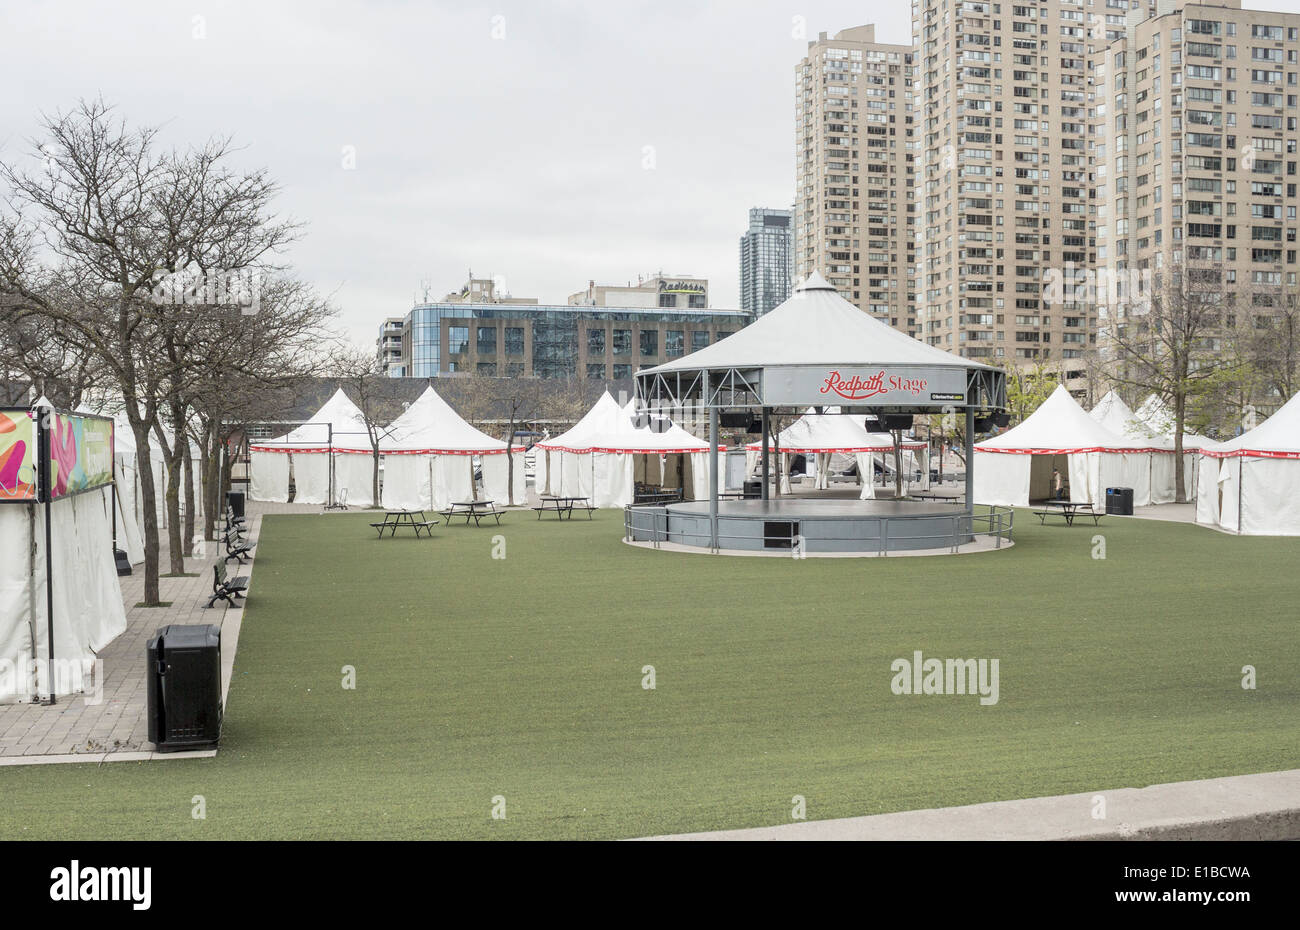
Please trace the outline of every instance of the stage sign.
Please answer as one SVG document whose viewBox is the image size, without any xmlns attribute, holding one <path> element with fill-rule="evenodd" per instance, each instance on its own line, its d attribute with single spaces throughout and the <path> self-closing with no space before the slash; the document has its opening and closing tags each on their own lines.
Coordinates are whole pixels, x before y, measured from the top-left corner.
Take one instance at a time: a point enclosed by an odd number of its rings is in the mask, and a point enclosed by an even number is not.
<svg viewBox="0 0 1300 930">
<path fill-rule="evenodd" d="M 897 366 L 860 366 L 846 367 L 801 366 L 764 369 L 763 401 L 770 406 L 921 407 L 940 409 L 945 406 L 964 407 L 967 401 L 967 370 L 960 368 L 924 368 Z"/>
<path fill-rule="evenodd" d="M 49 428 L 50 449 L 50 480 L 53 499 L 108 485 L 113 481 L 114 424 L 111 419 L 69 414 L 54 413 Z"/>
<path fill-rule="evenodd" d="M 0 415 L 0 502 L 32 502 L 36 500 L 36 460 L 35 421 L 27 410 L 1 410 Z"/>
</svg>

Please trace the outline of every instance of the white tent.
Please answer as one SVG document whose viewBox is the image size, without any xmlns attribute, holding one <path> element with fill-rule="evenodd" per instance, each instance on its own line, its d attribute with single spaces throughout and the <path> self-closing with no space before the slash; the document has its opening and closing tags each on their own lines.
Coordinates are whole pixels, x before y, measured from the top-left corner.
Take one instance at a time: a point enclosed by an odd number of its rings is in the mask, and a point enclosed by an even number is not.
<svg viewBox="0 0 1300 930">
<path fill-rule="evenodd" d="M 594 498 L 594 464 L 590 452 L 593 437 L 598 434 L 611 432 L 617 428 L 616 420 L 624 415 L 622 409 L 609 393 L 605 392 L 582 418 L 568 431 L 535 444 L 535 488 L 538 495 L 555 495 Z"/>
<path fill-rule="evenodd" d="M 1151 445 L 1115 434 L 1086 413 L 1063 386 L 1058 386 L 1051 396 L 1019 426 L 975 445 L 974 500 L 978 503 L 1011 506 L 1027 506 L 1030 501 L 1049 498 L 1052 470 L 1059 469 L 1070 488 L 1069 499 L 1104 506 L 1104 488 L 1113 486 L 1134 488 L 1134 505 L 1150 504 Z"/>
<path fill-rule="evenodd" d="M 1132 411 L 1116 391 L 1111 390 L 1095 405 L 1090 415 L 1110 431 L 1133 443 L 1146 446 L 1150 450 L 1146 456 L 1148 471 L 1149 503 L 1156 504 L 1169 503 L 1176 500 L 1176 465 L 1172 442 L 1159 434 Z M 1185 456 L 1184 486 L 1191 492 L 1196 487 L 1190 473 L 1195 465 L 1190 456 Z"/>
<path fill-rule="evenodd" d="M 818 414 L 810 407 L 803 416 L 781 431 L 771 448 L 779 448 L 785 461 L 782 470 L 781 491 L 788 492 L 788 456 L 793 454 L 816 455 L 816 488 L 828 488 L 832 456 L 852 456 L 856 462 L 861 490 L 860 499 L 874 499 L 874 479 L 875 463 L 878 457 L 884 467 L 891 468 L 894 445 L 892 434 L 867 432 L 864 417 L 839 414 L 839 407 L 829 407 L 824 414 Z M 904 438 L 901 447 L 904 452 L 905 474 L 921 467 L 923 485 L 928 487 L 927 442 Z M 760 440 L 746 445 L 748 472 L 753 474 L 761 458 L 762 444 Z"/>
<path fill-rule="evenodd" d="M 523 504 L 526 500 L 523 449 L 516 449 L 508 464 L 505 443 L 480 432 L 462 419 L 430 386 L 388 428 L 379 442 L 384 461 L 383 503 L 385 507 L 407 509 L 443 509 L 451 503 L 475 499 L 477 495 L 474 478 L 475 459 L 481 463 L 484 497 L 500 503 Z M 513 499 L 509 500 L 509 465 L 514 465 Z"/>
<path fill-rule="evenodd" d="M 111 545 L 111 489 L 105 487 L 61 498 L 50 503 L 50 562 L 52 566 L 55 668 L 47 666 L 49 615 L 47 611 L 45 506 L 31 503 L 6 503 L 0 506 L 0 541 L 3 545 L 0 561 L 0 704 L 34 700 L 49 693 L 52 678 L 59 694 L 82 689 L 95 654 L 126 628 L 126 617 Z"/>
<path fill-rule="evenodd" d="M 285 435 L 272 440 L 255 442 L 250 445 L 250 496 L 253 500 L 287 502 L 291 467 L 295 486 L 295 502 L 317 504 L 329 503 L 332 489 L 334 501 L 340 500 L 345 490 L 349 505 L 367 507 L 373 504 L 374 462 L 364 415 L 339 388 L 311 419 Z M 331 490 L 331 464 L 333 468 L 333 486 Z"/>
<path fill-rule="evenodd" d="M 538 443 L 536 483 L 539 495 L 548 493 L 589 498 L 594 507 L 622 507 L 634 502 L 636 482 L 663 487 L 681 487 L 684 499 L 708 499 L 708 444 L 671 422 L 661 431 L 633 423 L 638 416 L 635 400 L 622 407 L 606 392 L 573 428 L 559 436 Z"/>
<path fill-rule="evenodd" d="M 1153 393 L 1147 397 L 1137 410 L 1136 416 L 1153 431 L 1162 438 L 1164 446 L 1172 450 L 1174 446 L 1174 436 L 1176 420 L 1174 413 L 1160 397 Z M 1198 476 L 1201 459 L 1197 453 L 1202 447 L 1215 445 L 1213 441 L 1197 434 L 1184 432 L 1182 436 L 1182 446 L 1184 450 L 1184 486 L 1186 499 L 1191 500 L 1196 497 L 1198 486 Z"/>
<path fill-rule="evenodd" d="M 1254 429 L 1223 443 L 1202 446 L 1197 501 L 1197 522 L 1248 535 L 1300 535 L 1300 394 L 1297 394 L 1271 417 Z"/>
</svg>

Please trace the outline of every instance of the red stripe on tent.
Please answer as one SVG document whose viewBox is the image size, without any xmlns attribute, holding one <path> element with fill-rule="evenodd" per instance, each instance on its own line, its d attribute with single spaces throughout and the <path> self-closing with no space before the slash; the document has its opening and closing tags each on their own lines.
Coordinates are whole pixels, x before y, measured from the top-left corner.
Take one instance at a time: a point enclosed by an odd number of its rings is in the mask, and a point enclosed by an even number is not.
<svg viewBox="0 0 1300 930">
<path fill-rule="evenodd" d="M 1200 454 L 1219 459 L 1237 457 L 1244 457 L 1274 459 L 1300 459 L 1300 451 L 1285 451 L 1244 449 L 1242 450 L 1220 451 L 1198 450 L 1183 450 L 1187 453 L 1199 452 Z"/>
<path fill-rule="evenodd" d="M 1114 454 L 1159 453 L 1168 454 L 1173 454 L 1173 450 L 1156 448 L 1120 448 L 1098 447 L 1069 448 L 1025 449 L 984 448 L 977 445 L 973 448 L 976 452 L 1006 454 L 1046 455 L 1078 454 L 1095 452 Z"/>
<path fill-rule="evenodd" d="M 535 445 L 549 451 L 567 452 L 572 454 L 605 453 L 656 455 L 670 454 L 708 453 L 710 449 L 690 448 L 668 449 L 632 449 L 597 447 L 579 448 L 552 446 L 543 446 L 539 443 Z M 719 444 L 718 451 L 727 451 L 727 446 Z"/>
<path fill-rule="evenodd" d="M 805 447 L 801 446 L 791 447 L 781 446 L 779 450 L 775 447 L 770 447 L 769 452 L 776 452 L 797 454 L 818 453 L 840 453 L 845 454 L 875 452 L 890 452 L 894 451 L 895 446 L 833 448 L 829 447 Z M 927 449 L 926 443 L 901 444 L 900 449 L 914 451 Z M 762 447 L 756 443 L 745 447 L 748 452 L 760 452 Z"/>
</svg>

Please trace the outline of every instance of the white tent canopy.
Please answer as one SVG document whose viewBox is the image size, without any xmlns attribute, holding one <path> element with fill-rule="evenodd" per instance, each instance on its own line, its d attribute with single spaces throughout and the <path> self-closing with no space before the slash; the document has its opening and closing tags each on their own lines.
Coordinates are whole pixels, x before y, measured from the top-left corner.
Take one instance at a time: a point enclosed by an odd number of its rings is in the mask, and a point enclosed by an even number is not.
<svg viewBox="0 0 1300 930">
<path fill-rule="evenodd" d="M 663 485 L 673 473 L 687 499 L 707 498 L 709 445 L 672 422 L 660 431 L 634 424 L 637 414 L 635 400 L 620 408 L 607 391 L 573 428 L 559 436 L 537 444 L 542 453 L 536 457 L 538 492 L 587 497 L 595 507 L 623 507 L 633 502 L 638 474 L 645 483 Z M 558 455 L 560 467 L 555 468 Z"/>
<path fill-rule="evenodd" d="M 288 500 L 288 487 L 291 466 L 296 490 L 295 502 L 322 504 L 330 499 L 330 468 L 334 466 L 334 496 L 337 500 L 346 488 L 348 503 L 361 506 L 373 505 L 373 456 L 364 414 L 339 388 L 310 420 L 278 438 L 250 444 L 250 496 L 255 500 L 284 502 Z"/>
<path fill-rule="evenodd" d="M 1026 506 L 1033 500 L 1049 498 L 1052 470 L 1060 470 L 1070 489 L 1070 499 L 1099 506 L 1104 504 L 1104 489 L 1109 486 L 1133 487 L 1135 505 L 1151 504 L 1151 456 L 1155 450 L 1150 441 L 1126 438 L 1112 432 L 1083 410 L 1064 387 L 1060 385 L 1040 407 L 1016 427 L 975 445 L 975 502 L 1008 506 Z"/>
<path fill-rule="evenodd" d="M 475 499 L 477 495 L 474 478 L 475 460 L 481 462 L 484 496 L 499 503 L 523 504 L 527 498 L 522 449 L 507 457 L 507 444 L 476 429 L 461 418 L 430 385 L 387 429 L 379 442 L 384 458 L 383 504 L 387 507 L 409 509 L 443 509 L 451 503 Z M 514 470 L 513 499 L 509 501 L 509 465 Z"/>
<path fill-rule="evenodd" d="M 1248 535 L 1300 535 L 1300 394 L 1296 394 L 1271 417 L 1256 428 L 1223 443 L 1202 447 L 1197 502 L 1197 522 Z"/>
<path fill-rule="evenodd" d="M 1149 503 L 1156 504 L 1176 501 L 1176 461 L 1172 453 L 1174 448 L 1172 440 L 1161 435 L 1134 413 L 1117 392 L 1111 390 L 1096 404 L 1090 414 L 1096 420 L 1112 432 L 1133 443 L 1147 446 L 1152 450 L 1147 458 L 1148 466 Z M 1193 455 L 1185 454 L 1184 459 L 1184 478 L 1185 498 L 1190 499 L 1195 490 L 1194 470 L 1195 462 Z M 1153 450 L 1163 450 L 1164 454 Z"/>
<path fill-rule="evenodd" d="M 804 415 L 780 432 L 776 441 L 770 444 L 771 451 L 778 448 L 783 456 L 781 490 L 788 493 L 788 454 L 815 455 L 816 488 L 828 488 L 832 456 L 853 456 L 857 465 L 862 499 L 874 499 L 874 480 L 875 461 L 878 456 L 882 458 L 882 465 L 889 466 L 894 447 L 893 434 L 868 432 L 862 416 L 840 414 L 840 407 L 828 407 L 823 414 L 816 413 L 814 408 L 808 408 Z M 928 487 L 927 442 L 905 438 L 899 446 L 904 452 L 905 472 L 921 467 L 923 484 Z M 751 458 L 746 469 L 752 474 L 758 466 L 762 440 L 745 445 Z"/>
</svg>

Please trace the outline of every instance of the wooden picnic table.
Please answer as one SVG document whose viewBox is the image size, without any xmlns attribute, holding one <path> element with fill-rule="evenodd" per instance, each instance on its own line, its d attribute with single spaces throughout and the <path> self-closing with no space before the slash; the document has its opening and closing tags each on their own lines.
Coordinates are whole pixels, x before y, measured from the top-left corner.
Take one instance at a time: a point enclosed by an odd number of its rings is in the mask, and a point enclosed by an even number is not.
<svg viewBox="0 0 1300 930">
<path fill-rule="evenodd" d="M 423 510 L 386 510 L 384 522 L 369 524 L 378 530 L 379 538 L 383 539 L 384 531 L 388 529 L 390 538 L 395 535 L 397 529 L 410 527 L 418 538 L 422 530 L 431 537 L 431 527 L 440 522 L 435 519 L 430 520 Z"/>
<path fill-rule="evenodd" d="M 454 517 L 464 515 L 466 526 L 472 518 L 477 526 L 481 525 L 482 518 L 491 516 L 496 518 L 496 522 L 499 526 L 502 511 L 496 509 L 493 500 L 474 500 L 476 501 L 452 502 L 446 511 L 441 511 L 446 517 L 449 524 Z"/>
<path fill-rule="evenodd" d="M 539 499 L 541 506 L 532 508 L 537 511 L 540 519 L 543 513 L 552 510 L 557 513 L 557 518 L 563 520 L 566 512 L 571 520 L 574 508 L 586 509 L 590 519 L 593 508 L 589 506 L 589 498 L 577 496 L 542 495 Z"/>
</svg>

